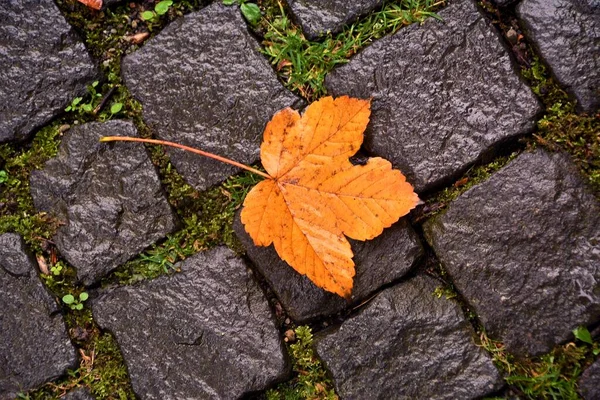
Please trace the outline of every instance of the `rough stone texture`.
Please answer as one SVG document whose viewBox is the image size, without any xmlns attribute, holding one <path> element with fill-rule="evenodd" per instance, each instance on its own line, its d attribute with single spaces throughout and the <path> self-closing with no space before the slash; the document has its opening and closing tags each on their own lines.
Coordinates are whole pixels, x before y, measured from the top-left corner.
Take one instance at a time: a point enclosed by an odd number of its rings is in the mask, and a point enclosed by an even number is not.
<svg viewBox="0 0 600 400">
<path fill-rule="evenodd" d="M 365 137 L 365 145 L 368 150 L 389 160 L 406 175 L 418 192 L 429 189 L 463 170 L 493 146 L 504 140 L 532 130 L 534 117 L 541 109 L 532 92 L 515 73 L 509 56 L 501 43 L 495 30 L 479 12 L 471 0 L 458 0 L 439 13 L 444 22 L 429 18 L 423 25 L 415 24 L 376 42 L 357 55 L 347 64 L 330 73 L 326 79 L 326 87 L 335 95 L 350 95 L 363 98 L 373 97 L 371 122 Z"/>
<path fill-rule="evenodd" d="M 600 359 L 593 364 L 584 371 L 579 380 L 578 385 L 580 393 L 585 400 L 596 400 L 600 399 Z"/>
<path fill-rule="evenodd" d="M 382 292 L 355 317 L 346 321 L 335 331 L 317 339 L 316 346 L 318 353 L 333 376 L 336 388 L 341 397 L 345 399 L 394 399 L 464 399 L 481 397 L 503 386 L 501 377 L 487 354 L 475 345 L 472 337 L 473 333 L 457 304 L 444 298 L 437 298 L 433 293 L 437 285 L 433 279 L 420 276 Z"/>
<path fill-rule="evenodd" d="M 285 377 L 288 367 L 281 342 L 266 299 L 244 263 L 224 246 L 195 255 L 176 265 L 183 272 L 134 286 L 118 288 L 104 295 L 92 304 L 95 319 L 102 328 L 111 330 L 115 334 L 126 361 L 134 390 L 141 399 L 235 399 L 248 392 L 263 389 L 277 379 Z"/>
<path fill-rule="evenodd" d="M 97 78 L 98 73 L 85 48 L 52 0 L 3 0 L 0 9 L 0 84 L 0 142 L 25 139 L 37 128 L 62 112 L 66 105 L 75 97 L 86 90 L 86 85 Z"/>
<path fill-rule="evenodd" d="M 286 0 L 292 13 L 293 17 L 300 25 L 307 39 L 311 40 L 315 40 L 329 32 L 336 33 L 340 31 L 344 25 L 352 22 L 383 4 L 383 0 L 363 0 L 355 1 L 333 0 Z"/>
<path fill-rule="evenodd" d="M 95 399 L 91 394 L 87 388 L 79 388 L 77 389 L 72 391 L 67 394 L 66 396 L 62 397 L 62 400 L 93 400 Z"/>
<path fill-rule="evenodd" d="M 75 350 L 69 340 L 64 323 L 60 314 L 56 315 L 58 308 L 52 297 L 47 293 L 37 275 L 34 260 L 27 252 L 21 237 L 15 234 L 7 233 L 0 236 L 0 311 L 0 375 L 0 399 L 14 398 L 17 392 L 24 391 L 38 386 L 63 374 L 66 368 L 75 366 L 76 360 Z"/>
<path fill-rule="evenodd" d="M 566 155 L 552 154 L 539 150 L 534 153 L 524 153 L 485 182 L 467 191 L 451 204 L 445 213 L 423 225 L 426 236 L 457 287 L 479 316 L 489 335 L 504 342 L 508 351 L 517 355 L 546 353 L 554 345 L 569 338 L 573 329 L 580 325 L 587 325 L 598 320 L 600 313 L 600 203 L 586 186 Z"/>
<path fill-rule="evenodd" d="M 596 0 L 524 0 L 518 6 L 517 13 L 523 22 L 528 35 L 538 49 L 540 54 L 549 65 L 559 82 L 571 93 L 575 96 L 581 109 L 590 112 L 597 110 L 600 106 L 600 2 Z"/>
<path fill-rule="evenodd" d="M 201 10 L 174 21 L 156 37 L 145 44 L 142 49 L 125 58 L 123 64 L 123 76 L 133 95 L 143 103 L 143 118 L 160 138 L 196 147 L 248 164 L 257 161 L 264 127 L 275 112 L 299 100 L 280 84 L 267 61 L 257 50 L 261 46 L 249 33 L 237 7 L 226 7 L 219 1 Z M 173 164 L 189 183 L 198 189 L 203 190 L 236 172 L 236 168 L 220 162 L 176 149 L 168 149 Z"/>
<path fill-rule="evenodd" d="M 265 247 L 257 247 L 245 230 L 238 214 L 234 222 L 234 231 L 246 249 L 248 256 L 268 282 L 291 318 L 298 322 L 304 322 L 313 318 L 335 314 L 348 305 L 345 300 L 316 286 L 305 276 L 299 274 L 278 256 L 273 246 Z M 382 286 L 395 280 L 406 274 L 423 252 L 421 244 L 416 234 L 405 219 L 384 230 L 380 236 L 372 240 L 363 242 L 350 240 L 355 257 L 356 273 L 352 295 L 352 303 L 360 301 Z"/>
<path fill-rule="evenodd" d="M 112 121 L 104 123 L 91 123 L 71 129 L 65 134 L 57 157 L 47 162 L 43 170 L 32 172 L 31 191 L 36 209 L 54 214 L 66 224 L 59 228 L 53 239 L 64 258 L 78 270 L 78 278 L 88 285 L 164 236 L 175 228 L 175 217 L 162 191 L 157 173 L 142 144 L 124 143 L 108 144 L 99 142 L 100 136 L 138 136 L 133 123 L 122 121 Z"/>
</svg>

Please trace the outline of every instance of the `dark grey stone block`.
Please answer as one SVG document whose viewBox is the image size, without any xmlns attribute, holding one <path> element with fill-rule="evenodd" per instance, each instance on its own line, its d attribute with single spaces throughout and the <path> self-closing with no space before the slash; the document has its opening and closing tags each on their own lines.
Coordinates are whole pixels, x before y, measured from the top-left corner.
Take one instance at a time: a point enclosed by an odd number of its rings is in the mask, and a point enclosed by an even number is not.
<svg viewBox="0 0 600 400">
<path fill-rule="evenodd" d="M 333 0 L 286 0 L 294 18 L 300 25 L 307 39 L 312 40 L 316 40 L 328 32 L 335 33 L 340 32 L 344 25 L 354 22 L 354 21 L 383 4 L 383 0 L 363 0 L 355 1 Z"/>
<path fill-rule="evenodd" d="M 0 235 L 0 311 L 0 375 L 0 399 L 16 398 L 16 393 L 34 388 L 47 381 L 58 378 L 69 367 L 74 368 L 77 360 L 74 347 L 70 343 L 63 320 L 56 302 L 45 289 L 37 275 L 34 258 L 26 251 L 24 243 L 20 236 L 10 233 Z"/>
<path fill-rule="evenodd" d="M 355 97 L 366 98 L 373 97 L 371 121 L 366 133 L 365 147 L 370 151 L 389 160 L 404 173 L 419 192 L 435 187 L 462 171 L 499 143 L 530 131 L 534 125 L 535 116 L 541 109 L 536 98 L 515 72 L 510 58 L 497 33 L 471 0 L 458 0 L 438 13 L 444 22 L 434 19 L 402 29 L 395 34 L 377 41 L 356 56 L 347 64 L 331 72 L 326 79 L 326 87 L 336 96 L 347 94 Z"/>
<path fill-rule="evenodd" d="M 326 291 L 316 286 L 305 276 L 298 273 L 278 256 L 273 246 L 265 247 L 255 246 L 252 239 L 245 230 L 238 213 L 234 222 L 234 231 L 246 249 L 247 255 L 268 282 L 291 318 L 298 322 L 305 322 L 311 319 L 334 314 L 345 308 L 348 304 L 344 299 L 337 295 Z M 403 219 L 372 240 L 362 242 L 349 239 L 353 250 L 356 272 L 352 293 L 351 302 L 356 303 L 364 299 L 382 286 L 404 276 L 421 256 L 423 251 L 420 241 L 411 226 Z"/>
<path fill-rule="evenodd" d="M 24 140 L 36 129 L 60 114 L 72 99 L 85 92 L 86 86 L 98 77 L 99 72 L 91 60 L 83 44 L 66 21 L 52 0 L 4 0 L 0 9 L 0 107 L 0 142 L 12 140 Z"/>
<path fill-rule="evenodd" d="M 260 43 L 250 35 L 237 7 L 226 7 L 218 1 L 207 7 L 173 22 L 136 52 L 123 60 L 123 76 L 133 95 L 143 103 L 143 117 L 159 138 L 192 146 L 247 164 L 257 161 L 264 128 L 275 112 L 295 103 L 299 99 L 281 85 L 268 62 L 258 51 Z M 176 149 L 169 148 L 168 152 L 175 167 L 191 185 L 200 190 L 215 184 L 237 171 L 236 167 Z"/>
<path fill-rule="evenodd" d="M 138 136 L 133 123 L 122 121 L 111 121 L 104 123 L 90 123 L 70 129 L 64 136 L 57 157 L 47 162 L 43 170 L 33 172 L 31 178 L 31 191 L 36 208 L 41 211 L 51 212 L 66 223 L 59 228 L 53 239 L 57 247 L 66 260 L 78 270 L 78 277 L 87 286 L 175 229 L 175 217 L 163 193 L 157 173 L 143 145 L 138 143 L 99 143 L 100 136 Z"/>
<path fill-rule="evenodd" d="M 95 399 L 91 394 L 87 388 L 79 388 L 69 392 L 66 396 L 62 397 L 62 400 L 93 400 Z"/>
<path fill-rule="evenodd" d="M 104 294 L 93 303 L 94 318 L 101 327 L 114 333 L 124 355 L 135 392 L 143 399 L 236 399 L 248 392 L 260 390 L 277 380 L 285 377 L 288 372 L 288 363 L 266 299 L 244 263 L 225 247 L 219 247 L 205 253 L 199 253 L 175 265 L 182 272 L 132 286 L 118 288 Z"/>
<path fill-rule="evenodd" d="M 424 231 L 428 240 L 451 277 L 456 287 L 475 310 L 489 335 L 502 341 L 508 351 L 518 356 L 535 355 L 547 352 L 555 345 L 570 338 L 572 329 L 598 321 L 600 314 L 600 203 L 584 182 L 567 156 L 563 154 L 551 154 L 538 150 L 520 156 L 485 182 L 467 191 L 451 204 L 445 213 L 425 223 Z"/>
<path fill-rule="evenodd" d="M 517 8 L 517 14 L 523 22 L 528 36 L 538 49 L 540 54 L 549 65 L 561 85 L 575 97 L 581 110 L 592 113 L 600 108 L 600 3 L 596 0 L 523 0 Z"/>
<path fill-rule="evenodd" d="M 356 316 L 347 320 L 337 330 L 317 337 L 316 346 L 319 355 L 332 374 L 336 388 L 342 399 L 468 399 L 481 397 L 502 387 L 502 380 L 489 355 L 474 344 L 473 332 L 457 304 L 444 298 L 437 298 L 433 293 L 437 285 L 433 279 L 419 276 L 380 293 Z"/>
<path fill-rule="evenodd" d="M 600 360 L 598 360 L 594 363 L 584 371 L 579 380 L 578 383 L 579 390 L 582 396 L 586 400 L 596 400 L 600 399 Z"/>
</svg>

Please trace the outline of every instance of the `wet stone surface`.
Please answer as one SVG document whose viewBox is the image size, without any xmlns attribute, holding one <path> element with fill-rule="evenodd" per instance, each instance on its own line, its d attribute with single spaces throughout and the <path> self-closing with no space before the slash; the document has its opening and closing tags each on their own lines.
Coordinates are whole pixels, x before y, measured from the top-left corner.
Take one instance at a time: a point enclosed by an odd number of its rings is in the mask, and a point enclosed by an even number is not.
<svg viewBox="0 0 600 400">
<path fill-rule="evenodd" d="M 507 351 L 518 356 L 540 354 L 548 351 L 555 345 L 570 338 L 572 329 L 598 321 L 600 313 L 600 203 L 586 186 L 567 156 L 560 154 L 550 154 L 538 149 L 535 153 L 524 153 L 485 182 L 467 191 L 451 204 L 445 213 L 424 224 L 425 235 L 456 286 L 476 312 L 490 337 L 501 340 L 505 344 Z"/>
<path fill-rule="evenodd" d="M 349 305 L 345 300 L 316 286 L 305 276 L 299 274 L 278 256 L 273 246 L 265 247 L 256 247 L 242 225 L 238 212 L 234 224 L 234 231 L 246 249 L 247 255 L 266 279 L 291 318 L 298 322 L 302 322 L 319 317 L 335 314 Z M 356 271 L 352 293 L 351 303 L 357 303 L 384 285 L 404 276 L 423 254 L 423 250 L 417 235 L 405 219 L 384 230 L 380 236 L 372 240 L 363 242 L 350 240 L 353 252 Z"/>
<path fill-rule="evenodd" d="M 324 35 L 328 32 L 335 33 L 339 32 L 346 24 L 353 22 L 361 16 L 378 7 L 383 4 L 383 0 L 363 0 L 355 1 L 333 0 L 286 0 L 295 21 L 299 23 L 307 39 L 311 40 L 315 40 Z"/>
<path fill-rule="evenodd" d="M 593 364 L 585 370 L 582 374 L 578 383 L 579 391 L 582 396 L 585 400 L 595 400 L 600 399 L 600 359 Z"/>
<path fill-rule="evenodd" d="M 581 109 L 591 113 L 600 108 L 600 3 L 596 0 L 524 0 L 517 6 L 517 14 L 524 24 L 528 36 L 539 50 L 541 56 L 550 65 L 552 72 L 566 89 L 575 96 Z"/>
<path fill-rule="evenodd" d="M 62 112 L 72 99 L 85 92 L 87 85 L 97 78 L 98 73 L 84 46 L 52 0 L 12 0 L 2 2 L 0 9 L 0 104 L 0 142 L 26 139 L 35 129 L 40 127 Z"/>
<path fill-rule="evenodd" d="M 93 400 L 95 399 L 91 394 L 88 389 L 84 388 L 80 388 L 73 390 L 63 397 L 60 399 L 65 400 Z"/>
<path fill-rule="evenodd" d="M 63 374 L 68 367 L 75 367 L 76 361 L 75 349 L 71 344 L 66 331 L 65 325 L 56 303 L 43 286 L 37 274 L 33 257 L 27 253 L 23 240 L 17 234 L 7 233 L 0 236 L 0 311 L 0 385 L 0 399 L 12 399 L 19 392 L 36 387 Z"/>
<path fill-rule="evenodd" d="M 163 193 L 157 173 L 143 145 L 138 143 L 99 143 L 100 136 L 138 136 L 133 123 L 122 121 L 111 121 L 104 123 L 91 123 L 70 129 L 64 136 L 57 157 L 47 162 L 43 170 L 32 172 L 31 191 L 36 208 L 40 211 L 50 212 L 64 222 L 52 239 L 63 257 L 78 270 L 78 277 L 87 286 L 175 229 L 175 217 Z"/>
<path fill-rule="evenodd" d="M 345 399 L 387 399 L 392 392 L 395 398 L 420 399 L 452 399 L 481 397 L 502 387 L 501 377 L 487 354 L 475 345 L 473 338 L 474 334 L 457 304 L 443 297 L 439 298 L 433 294 L 437 284 L 432 278 L 418 276 L 406 282 L 383 291 L 356 316 L 347 320 L 338 328 L 317 338 L 316 344 L 317 352 L 332 374 L 338 394 Z"/>
<path fill-rule="evenodd" d="M 216 2 L 206 8 L 174 21 L 138 51 L 123 60 L 123 77 L 133 95 L 143 103 L 143 117 L 159 138 L 193 146 L 247 164 L 257 161 L 259 157 L 259 147 L 265 125 L 276 111 L 298 102 L 297 98 L 280 84 L 265 57 L 258 52 L 260 45 L 249 33 L 238 7 L 228 7 Z M 223 180 L 236 171 L 235 167 L 204 157 L 174 149 L 168 149 L 173 164 L 189 183 L 200 191 Z"/>
<path fill-rule="evenodd" d="M 93 303 L 93 314 L 99 325 L 115 334 L 124 356 L 136 395 L 144 399 L 236 399 L 248 392 L 263 389 L 274 381 L 287 377 L 288 367 L 283 348 L 267 302 L 261 290 L 244 263 L 225 247 L 218 247 L 208 252 L 197 254 L 176 265 L 182 272 L 129 287 L 117 288 L 103 295 Z"/>
<path fill-rule="evenodd" d="M 527 132 L 533 128 L 534 118 L 541 108 L 531 91 L 518 77 L 496 31 L 479 12 L 472 0 L 458 0 L 438 13 L 444 22 L 431 18 L 421 25 L 414 24 L 389 37 L 378 40 L 357 55 L 347 64 L 330 73 L 326 79 L 326 86 L 333 95 L 349 95 L 362 98 L 373 97 L 371 121 L 365 137 L 365 147 L 370 151 L 389 160 L 404 173 L 419 192 L 432 188 L 463 170 L 493 147 L 505 140 Z"/>
</svg>

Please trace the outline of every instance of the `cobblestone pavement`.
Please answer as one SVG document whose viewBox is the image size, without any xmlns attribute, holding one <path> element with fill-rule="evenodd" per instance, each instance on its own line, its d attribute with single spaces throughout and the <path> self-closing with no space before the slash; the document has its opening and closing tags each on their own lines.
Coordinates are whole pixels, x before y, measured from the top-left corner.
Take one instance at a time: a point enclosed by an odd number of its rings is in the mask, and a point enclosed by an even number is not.
<svg viewBox="0 0 600 400">
<path fill-rule="evenodd" d="M 140 136 L 134 122 L 117 119 L 88 123 L 65 130 L 57 155 L 31 174 L 30 191 L 35 209 L 61 221 L 50 242 L 58 258 L 76 270 L 76 281 L 90 293 L 93 324 L 115 336 L 134 392 L 141 399 L 232 399 L 259 394 L 292 376 L 280 321 L 282 314 L 292 324 L 329 325 L 316 334 L 315 348 L 342 399 L 457 399 L 509 395 L 502 371 L 478 343 L 477 324 L 517 360 L 542 355 L 572 339 L 573 328 L 600 325 L 600 200 L 567 153 L 519 147 L 521 138 L 531 138 L 544 111 L 543 103 L 518 72 L 518 56 L 510 35 L 503 35 L 490 20 L 490 13 L 472 0 L 452 0 L 433 17 L 375 41 L 325 78 L 329 94 L 372 98 L 372 117 L 365 136 L 364 152 L 387 158 L 404 173 L 420 195 L 429 197 L 454 184 L 467 170 L 518 149 L 505 166 L 452 201 L 441 213 L 423 219 L 406 217 L 371 242 L 352 242 L 357 271 L 352 299 L 348 302 L 317 287 L 285 265 L 271 248 L 255 248 L 236 215 L 233 228 L 244 254 L 222 245 L 198 252 L 172 265 L 173 273 L 131 284 L 99 284 L 117 268 L 183 227 L 147 150 L 139 144 L 99 144 L 100 136 Z M 264 125 L 276 111 L 288 106 L 300 109 L 308 102 L 284 87 L 238 9 L 216 2 L 180 17 L 122 60 L 121 73 L 126 87 L 143 106 L 142 119 L 155 137 L 195 146 L 246 163 L 257 163 Z M 93 82 L 101 78 L 100 70 L 53 0 L 9 0 L 0 7 L 0 142 L 27 144 Z M 78 335 L 65 327 L 70 310 L 48 291 L 44 268 L 20 235 L 9 231 L 0 237 L 0 399 L 8 399 L 64 377 L 82 361 Z M 600 108 L 600 5 L 594 0 L 498 0 L 495 7 L 520 22 L 524 35 L 560 85 L 578 103 L 577 112 L 592 115 Z M 317 40 L 380 7 L 382 1 L 288 0 L 290 12 L 309 38 Z M 184 152 L 167 150 L 172 165 L 194 189 L 203 192 L 239 171 Z M 587 399 L 600 399 L 600 360 L 581 376 L 580 395 Z M 86 388 L 71 390 L 64 399 L 101 399 Z M 461 300 L 433 294 L 449 283 Z M 445 271 L 443 283 L 430 270 L 432 265 Z"/>
</svg>

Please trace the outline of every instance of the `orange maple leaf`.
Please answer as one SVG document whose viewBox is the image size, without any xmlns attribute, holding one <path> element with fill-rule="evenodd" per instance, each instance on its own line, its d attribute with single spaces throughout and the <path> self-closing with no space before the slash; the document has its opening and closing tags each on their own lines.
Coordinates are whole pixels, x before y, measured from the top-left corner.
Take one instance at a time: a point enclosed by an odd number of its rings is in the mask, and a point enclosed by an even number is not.
<svg viewBox="0 0 600 400">
<path fill-rule="evenodd" d="M 393 170 L 390 162 L 378 157 L 369 159 L 366 165 L 353 165 L 348 159 L 360 149 L 370 114 L 370 101 L 345 97 L 326 97 L 310 105 L 302 116 L 290 107 L 278 112 L 266 126 L 261 152 L 261 161 L 270 177 L 256 185 L 247 195 L 241 215 L 245 228 L 257 246 L 269 246 L 272 242 L 280 257 L 301 274 L 306 275 L 315 285 L 346 298 L 350 296 L 355 273 L 352 250 L 346 236 L 359 240 L 372 239 L 416 206 L 419 199 L 400 171 Z"/>
<path fill-rule="evenodd" d="M 352 250 L 346 236 L 359 240 L 372 239 L 415 207 L 419 199 L 400 171 L 393 170 L 390 162 L 380 157 L 370 158 L 365 165 L 353 165 L 348 159 L 359 150 L 363 140 L 363 133 L 369 121 L 370 101 L 343 96 L 336 99 L 327 97 L 309 105 L 302 116 L 290 108 L 279 111 L 266 126 L 261 151 L 261 161 L 268 174 L 232 160 L 214 154 L 175 143 L 160 140 L 128 137 L 101 137 L 100 142 L 121 141 L 142 142 L 176 147 L 243 168 L 266 178 L 255 186 L 247 195 L 241 215 L 243 224 L 257 246 L 268 246 L 272 243 L 280 257 L 299 273 L 307 276 L 315 285 L 346 298 L 350 296 L 355 273 Z"/>
</svg>

